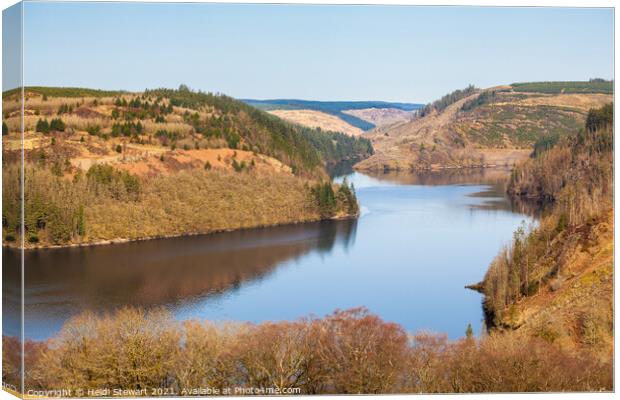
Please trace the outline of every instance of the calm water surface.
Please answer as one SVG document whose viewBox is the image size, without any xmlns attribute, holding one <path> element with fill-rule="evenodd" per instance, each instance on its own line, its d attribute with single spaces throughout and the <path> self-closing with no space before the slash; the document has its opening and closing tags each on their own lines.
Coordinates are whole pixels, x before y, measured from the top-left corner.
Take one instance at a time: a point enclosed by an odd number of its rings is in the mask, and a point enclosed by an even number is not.
<svg viewBox="0 0 620 400">
<path fill-rule="evenodd" d="M 355 184 L 363 215 L 356 221 L 331 221 L 209 235 L 83 248 L 26 251 L 25 336 L 34 339 L 44 339 L 56 334 L 67 319 L 83 310 L 109 311 L 125 305 L 165 306 L 179 319 L 239 320 L 243 321 L 288 320 L 311 315 L 322 316 L 335 310 L 363 306 L 387 320 L 399 323 L 410 331 L 427 330 L 447 333 L 452 339 L 463 335 L 469 322 L 477 333 L 482 327 L 481 295 L 463 287 L 481 280 L 490 262 L 523 220 L 529 223 L 533 220 L 503 195 L 503 186 L 509 172 L 500 170 L 411 174 L 389 174 L 371 177 L 354 172 L 346 178 Z M 19 284 L 19 271 L 10 268 L 18 258 L 18 252 L 3 249 L 4 308 L 15 311 L 18 302 L 11 288 Z M 16 334 L 20 330 L 14 313 L 4 312 L 4 334 Z"/>
</svg>

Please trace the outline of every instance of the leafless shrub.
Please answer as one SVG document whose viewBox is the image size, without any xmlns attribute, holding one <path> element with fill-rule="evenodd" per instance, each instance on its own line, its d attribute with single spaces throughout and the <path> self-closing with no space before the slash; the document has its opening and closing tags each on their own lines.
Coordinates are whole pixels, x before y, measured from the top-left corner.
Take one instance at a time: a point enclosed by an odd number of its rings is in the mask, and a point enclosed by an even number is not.
<svg viewBox="0 0 620 400">
<path fill-rule="evenodd" d="M 178 390 L 200 387 L 224 388 L 228 387 L 299 388 L 306 394 L 335 393 L 449 393 L 494 392 L 582 391 L 611 390 L 613 381 L 611 361 L 602 362 L 590 353 L 565 350 L 545 340 L 513 332 L 498 333 L 478 339 L 470 337 L 450 343 L 444 335 L 424 333 L 409 337 L 399 325 L 385 322 L 362 309 L 339 311 L 322 319 L 307 319 L 291 322 L 252 324 L 215 324 L 192 321 L 180 324 L 163 311 L 148 312 L 132 309 L 123 309 L 111 315 L 99 316 L 87 312 L 70 320 L 59 335 L 49 342 L 26 345 L 28 368 L 27 389 L 121 388 L 126 389 L 174 388 Z M 5 348 L 4 378 L 15 378 L 19 349 L 14 339 L 4 338 Z"/>
</svg>

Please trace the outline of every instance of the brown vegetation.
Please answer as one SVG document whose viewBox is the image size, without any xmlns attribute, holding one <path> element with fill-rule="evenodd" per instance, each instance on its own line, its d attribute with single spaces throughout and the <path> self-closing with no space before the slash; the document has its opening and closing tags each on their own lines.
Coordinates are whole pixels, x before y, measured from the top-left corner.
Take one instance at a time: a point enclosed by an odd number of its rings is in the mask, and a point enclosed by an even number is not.
<svg viewBox="0 0 620 400">
<path fill-rule="evenodd" d="M 374 155 L 358 163 L 355 167 L 359 171 L 409 170 L 516 165 L 525 159 L 532 147 L 539 139 L 550 136 L 571 136 L 576 134 L 583 125 L 588 109 L 610 101 L 612 97 L 606 94 L 548 94 L 515 92 L 504 86 L 479 91 L 475 90 L 463 91 L 458 96 L 439 101 L 443 105 L 438 108 L 429 105 L 423 116 L 408 122 L 403 122 L 376 129 L 369 133 L 375 151 Z"/>
<path fill-rule="evenodd" d="M 514 171 L 507 190 L 515 196 L 534 198 L 552 205 L 537 227 L 529 230 L 524 226 L 515 233 L 513 243 L 502 251 L 490 266 L 482 285 L 485 296 L 485 309 L 493 326 L 520 330 L 566 348 L 587 349 L 603 359 L 611 359 L 613 348 L 613 180 L 613 108 L 609 105 L 597 110 L 590 110 L 585 129 L 578 134 L 539 146 L 535 157 Z"/>
<path fill-rule="evenodd" d="M 314 110 L 271 110 L 268 112 L 290 122 L 312 128 L 319 128 L 325 131 L 341 132 L 353 136 L 357 136 L 363 133 L 361 129 L 351 125 L 336 116 Z"/>
<path fill-rule="evenodd" d="M 252 165 L 233 159 L 237 166 L 237 172 L 200 168 L 142 178 L 107 165 L 94 165 L 85 173 L 78 172 L 72 177 L 63 175 L 62 169 L 56 174 L 45 166 L 27 164 L 25 171 L 26 192 L 25 205 L 25 231 L 27 247 L 55 245 L 83 244 L 166 236 L 173 236 L 311 221 L 327 218 L 357 215 L 357 205 L 353 191 L 339 186 L 302 180 L 290 174 L 266 175 L 254 172 Z M 18 210 L 19 186 L 9 184 L 18 181 L 18 170 L 16 166 L 8 166 L 3 169 L 4 192 L 4 226 L 5 240 L 17 244 L 20 231 Z M 331 191 L 328 205 L 314 194 L 315 188 L 327 186 Z"/>
<path fill-rule="evenodd" d="M 189 395 L 201 388 L 217 389 L 236 388 L 269 389 L 271 393 L 340 394 L 577 391 L 612 390 L 611 365 L 579 354 L 566 352 L 543 340 L 516 334 L 493 335 L 478 339 L 470 337 L 454 342 L 448 341 L 445 336 L 429 334 L 408 335 L 400 326 L 386 322 L 362 309 L 340 311 L 321 319 L 304 319 L 292 322 L 249 324 L 232 323 L 222 324 L 195 321 L 177 322 L 166 312 L 123 309 L 113 314 L 100 316 L 85 313 L 69 321 L 58 336 L 48 342 L 27 348 L 26 389 L 123 389 L 146 390 L 145 395 L 153 395 L 152 389 L 165 389 L 168 394 Z M 9 382 L 14 382 L 14 357 L 8 356 L 3 366 L 3 378 Z"/>
<path fill-rule="evenodd" d="M 111 242 L 165 236 L 174 236 L 344 217 L 358 215 L 355 195 L 336 185 L 331 186 L 324 164 L 363 156 L 373 150 L 367 140 L 293 125 L 224 95 L 195 92 L 182 85 L 178 90 L 159 89 L 137 93 L 111 92 L 69 88 L 26 88 L 23 146 L 25 159 L 25 241 L 27 247 L 38 247 Z M 19 190 L 14 184 L 19 181 L 22 141 L 20 129 L 20 100 L 16 91 L 4 95 L 3 120 L 7 128 L 3 138 L 4 191 L 3 236 L 5 245 L 18 245 L 21 241 L 19 214 Z M 316 188 L 330 186 L 326 199 L 316 195 Z"/>
<path fill-rule="evenodd" d="M 367 108 L 365 109 L 359 109 L 343 110 L 342 113 L 354 116 L 371 123 L 377 127 L 385 126 L 400 122 L 406 122 L 413 119 L 415 112 L 411 111 L 407 111 L 395 108 Z"/>
</svg>

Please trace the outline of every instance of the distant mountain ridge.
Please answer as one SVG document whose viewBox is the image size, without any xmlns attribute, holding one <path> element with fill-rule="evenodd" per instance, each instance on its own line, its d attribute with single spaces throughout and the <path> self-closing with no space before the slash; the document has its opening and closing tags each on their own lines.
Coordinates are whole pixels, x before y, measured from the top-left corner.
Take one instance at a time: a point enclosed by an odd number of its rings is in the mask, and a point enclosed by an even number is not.
<svg viewBox="0 0 620 400">
<path fill-rule="evenodd" d="M 422 104 L 412 103 L 377 101 L 321 101 L 290 99 L 269 99 L 265 100 L 247 99 L 239 99 L 247 104 L 265 111 L 278 110 L 312 110 L 322 112 L 336 116 L 351 125 L 365 131 L 375 128 L 375 124 L 344 112 L 348 110 L 374 109 L 396 109 L 404 111 L 414 111 L 425 106 Z"/>
</svg>

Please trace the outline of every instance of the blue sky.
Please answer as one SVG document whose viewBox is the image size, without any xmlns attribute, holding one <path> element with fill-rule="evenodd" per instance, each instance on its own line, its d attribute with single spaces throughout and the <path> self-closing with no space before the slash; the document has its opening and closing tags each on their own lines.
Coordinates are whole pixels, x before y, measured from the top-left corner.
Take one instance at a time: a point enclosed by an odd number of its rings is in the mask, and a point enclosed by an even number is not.
<svg viewBox="0 0 620 400">
<path fill-rule="evenodd" d="M 238 98 L 297 98 L 321 100 L 379 100 L 426 102 L 470 83 L 483 87 L 520 81 L 559 80 L 586 80 L 592 77 L 613 78 L 613 13 L 611 9 L 360 6 L 266 5 L 126 3 L 32 3 L 25 4 L 24 30 L 25 60 L 24 78 L 26 85 L 69 86 L 134 90 L 157 87 L 176 87 L 181 83 L 207 91 L 222 92 Z"/>
</svg>

